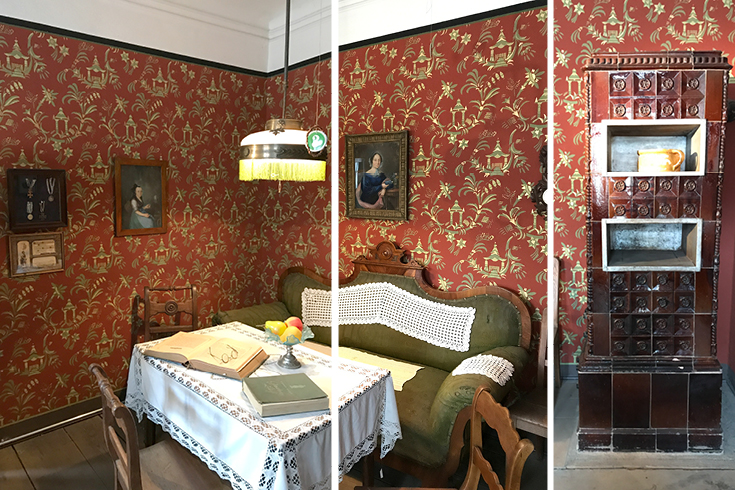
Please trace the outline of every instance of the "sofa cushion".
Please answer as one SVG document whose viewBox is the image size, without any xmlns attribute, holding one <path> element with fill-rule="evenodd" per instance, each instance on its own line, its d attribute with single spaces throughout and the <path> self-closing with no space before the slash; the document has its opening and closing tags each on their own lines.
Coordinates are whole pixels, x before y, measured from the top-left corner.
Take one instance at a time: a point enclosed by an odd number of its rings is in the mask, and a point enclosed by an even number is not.
<svg viewBox="0 0 735 490">
<path fill-rule="evenodd" d="M 503 400 L 514 383 L 509 382 L 501 386 L 486 376 L 475 374 L 452 376 L 450 372 L 432 367 L 424 366 L 405 382 L 401 390 L 395 393 L 402 433 L 402 438 L 398 440 L 393 450 L 395 453 L 430 467 L 441 466 L 447 458 L 451 435 L 458 412 L 471 404 L 477 387 L 482 384 L 488 385 L 494 398 L 499 401 Z M 510 361 L 514 366 L 517 376 L 529 358 L 524 348 L 511 346 L 498 348 L 483 353 L 502 357 Z M 378 367 L 384 367 L 384 363 L 377 363 Z"/>
<path fill-rule="evenodd" d="M 489 384 L 493 397 L 497 400 L 503 400 L 513 383 L 506 383 L 503 387 L 483 375 L 472 375 L 452 376 L 449 372 L 429 367 L 417 371 L 416 376 L 405 383 L 402 390 L 395 393 L 402 433 L 402 438 L 397 441 L 393 451 L 397 454 L 429 467 L 438 467 L 445 463 L 448 455 L 450 438 L 458 412 L 471 404 L 476 388 L 481 384 Z M 441 396 L 451 390 L 453 396 Z"/>
<path fill-rule="evenodd" d="M 404 384 L 402 390 L 395 392 L 402 434 L 402 438 L 397 441 L 393 451 L 398 454 L 419 462 L 428 466 L 436 466 L 441 464 L 446 457 L 448 445 L 439 443 L 433 436 L 432 424 L 430 418 L 431 408 L 439 388 L 450 372 L 430 367 L 425 367 L 417 372 L 415 376 Z"/>
</svg>

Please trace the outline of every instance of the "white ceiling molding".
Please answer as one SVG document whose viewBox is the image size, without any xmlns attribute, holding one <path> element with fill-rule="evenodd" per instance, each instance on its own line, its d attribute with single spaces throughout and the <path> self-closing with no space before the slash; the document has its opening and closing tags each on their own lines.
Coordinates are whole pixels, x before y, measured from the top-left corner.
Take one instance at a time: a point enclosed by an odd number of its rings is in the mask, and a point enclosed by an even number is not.
<svg viewBox="0 0 735 490">
<path fill-rule="evenodd" d="M 177 54 L 267 73 L 282 69 L 285 15 L 285 0 L 0 0 L 0 15 Z M 339 0 L 339 44 L 343 45 L 420 27 L 520 3 L 515 0 L 379 0 Z M 331 0 L 292 0 L 290 52 L 290 65 L 330 52 L 331 43 Z"/>
<path fill-rule="evenodd" d="M 346 45 L 395 33 L 439 23 L 523 3 L 528 0 L 411 0 L 339 0 L 339 45 Z"/>
<path fill-rule="evenodd" d="M 76 32 L 191 57 L 259 71 L 268 71 L 268 38 L 226 28 L 216 25 L 125 0 L 1 0 L 0 5 L 0 15 L 65 29 Z M 208 0 L 213 3 L 219 0 Z"/>
<path fill-rule="evenodd" d="M 331 49 L 331 13 L 330 0 L 292 0 L 292 5 L 289 64 L 292 64 L 329 53 Z M 285 13 L 281 13 L 283 17 L 271 23 L 270 38 L 268 49 L 269 72 L 283 68 Z M 298 3 L 300 9 L 295 8 Z"/>
<path fill-rule="evenodd" d="M 127 2 L 140 5 L 149 8 L 160 10 L 169 14 L 190 19 L 220 27 L 252 35 L 266 39 L 270 38 L 268 28 L 272 16 L 275 12 L 272 6 L 275 2 L 255 2 L 252 8 L 246 8 L 245 2 L 223 1 L 209 1 L 205 2 L 188 0 L 122 0 Z M 246 18 L 250 22 L 243 22 Z"/>
</svg>

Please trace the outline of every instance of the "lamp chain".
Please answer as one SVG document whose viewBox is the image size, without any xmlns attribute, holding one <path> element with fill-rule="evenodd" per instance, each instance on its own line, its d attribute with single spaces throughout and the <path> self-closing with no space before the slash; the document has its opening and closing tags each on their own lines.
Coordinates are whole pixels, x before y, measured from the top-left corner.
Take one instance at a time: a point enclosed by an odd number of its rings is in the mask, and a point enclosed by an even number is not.
<svg viewBox="0 0 735 490">
<path fill-rule="evenodd" d="M 290 37 L 290 10 L 291 0 L 286 0 L 286 12 L 284 50 L 284 77 L 283 98 L 282 119 L 286 119 L 286 110 L 288 86 L 289 51 Z"/>
<path fill-rule="evenodd" d="M 285 126 L 288 85 L 289 56 L 290 34 L 290 10 L 291 0 L 286 0 L 286 17 L 284 29 L 284 73 L 282 113 L 282 126 Z M 278 194 L 280 194 L 282 190 L 282 183 L 280 179 L 278 181 Z"/>
</svg>

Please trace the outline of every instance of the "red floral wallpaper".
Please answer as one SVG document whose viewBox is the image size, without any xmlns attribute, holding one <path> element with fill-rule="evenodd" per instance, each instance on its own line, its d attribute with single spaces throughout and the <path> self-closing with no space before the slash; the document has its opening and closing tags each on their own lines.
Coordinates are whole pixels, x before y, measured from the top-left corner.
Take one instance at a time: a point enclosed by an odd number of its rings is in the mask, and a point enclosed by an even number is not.
<svg viewBox="0 0 735 490">
<path fill-rule="evenodd" d="M 562 363 L 576 363 L 581 351 L 581 344 L 585 329 L 583 314 L 586 304 L 585 170 L 585 127 L 586 107 L 583 92 L 584 61 L 590 54 L 607 51 L 722 50 L 732 64 L 735 53 L 735 5 L 730 1 L 692 0 L 613 0 L 590 2 L 562 0 L 555 2 L 554 94 L 557 154 L 555 172 L 556 199 L 555 252 L 561 259 L 561 324 L 563 331 Z M 729 322 L 723 323 L 723 312 L 729 317 L 729 300 L 723 302 L 721 295 L 719 325 L 720 361 L 728 362 Z M 724 247 L 720 281 L 721 287 L 725 276 L 732 278 L 733 256 Z M 725 228 L 729 224 L 724 219 L 723 236 L 729 233 Z M 726 171 L 726 186 L 730 180 Z"/>
<path fill-rule="evenodd" d="M 448 291 L 495 284 L 517 292 L 528 304 L 537 321 L 546 295 L 546 222 L 536 214 L 528 192 L 540 178 L 539 152 L 546 138 L 546 9 L 536 9 L 341 52 L 340 60 L 340 243 L 339 276 L 348 276 L 352 270 L 350 259 L 365 252 L 365 246 L 373 246 L 386 237 L 413 252 L 413 257 L 428 265 L 435 286 Z M 356 135 L 407 129 L 409 133 L 409 221 L 398 221 L 346 218 L 344 135 Z"/>
<path fill-rule="evenodd" d="M 0 360 L 0 427 L 96 396 L 86 367 L 94 361 L 103 365 L 118 388 L 127 380 L 131 298 L 146 286 L 198 284 L 200 318 L 207 323 L 213 312 L 275 298 L 278 277 L 288 266 L 303 265 L 329 275 L 329 230 L 329 183 L 285 183 L 279 194 L 275 182 L 238 182 L 236 157 L 241 137 L 260 128 L 271 115 L 281 115 L 282 78 L 266 79 L 0 24 Z M 64 272 L 9 279 L 6 168 L 32 167 L 66 169 L 69 225 L 64 230 L 66 268 Z M 169 164 L 169 228 L 166 234 L 115 238 L 114 233 L 113 159 L 117 156 L 166 160 Z M 303 117 L 306 125 L 329 126 L 329 61 L 290 71 L 288 115 Z"/>
</svg>

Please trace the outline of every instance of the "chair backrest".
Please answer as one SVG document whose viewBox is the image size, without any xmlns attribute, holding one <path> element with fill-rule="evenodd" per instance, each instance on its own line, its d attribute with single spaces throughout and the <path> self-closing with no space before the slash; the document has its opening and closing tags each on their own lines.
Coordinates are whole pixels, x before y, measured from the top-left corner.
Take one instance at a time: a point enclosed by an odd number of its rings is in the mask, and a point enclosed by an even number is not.
<svg viewBox="0 0 735 490">
<path fill-rule="evenodd" d="M 508 410 L 493 399 L 489 386 L 481 386 L 476 390 L 472 405 L 472 411 L 470 423 L 470 459 L 468 473 L 459 490 L 476 490 L 481 475 L 491 490 L 519 490 L 521 475 L 526 460 L 533 450 L 533 444 L 527 439 L 521 440 L 517 432 L 513 427 Z M 497 432 L 498 438 L 506 455 L 505 475 L 505 485 L 501 486 L 497 475 L 482 453 L 482 419 Z"/>
<path fill-rule="evenodd" d="M 145 342 L 161 334 L 183 331 L 190 331 L 198 329 L 197 290 L 195 284 L 184 287 L 144 288 L 144 312 L 143 325 Z M 166 322 L 162 324 L 153 318 L 161 313 L 173 318 L 173 323 Z M 181 313 L 189 314 L 190 323 L 181 323 Z M 183 296 L 176 291 L 183 291 L 184 300 L 176 297 Z"/>
<path fill-rule="evenodd" d="M 137 431 L 132 413 L 120 400 L 114 393 L 108 377 L 102 367 L 95 363 L 89 366 L 89 371 L 96 377 L 102 396 L 103 431 L 105 443 L 114 463 L 116 479 L 118 484 L 115 488 L 121 488 L 125 490 L 142 490 L 142 486 Z"/>
</svg>

